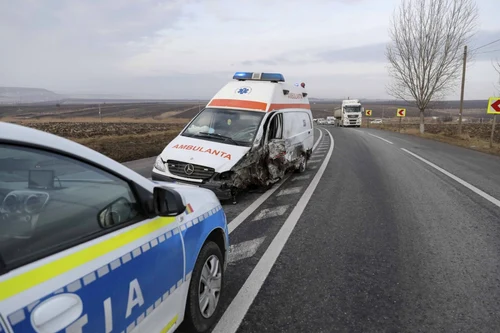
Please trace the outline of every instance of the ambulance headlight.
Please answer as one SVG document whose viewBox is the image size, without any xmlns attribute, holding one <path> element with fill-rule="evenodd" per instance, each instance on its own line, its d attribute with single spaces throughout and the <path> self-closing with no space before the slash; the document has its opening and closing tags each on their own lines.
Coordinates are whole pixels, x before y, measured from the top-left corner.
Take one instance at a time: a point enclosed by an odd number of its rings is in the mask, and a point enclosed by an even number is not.
<svg viewBox="0 0 500 333">
<path fill-rule="evenodd" d="M 154 166 L 157 170 L 164 172 L 166 171 L 165 164 L 165 163 L 162 159 L 160 155 L 159 155 L 156 160 Z"/>
</svg>

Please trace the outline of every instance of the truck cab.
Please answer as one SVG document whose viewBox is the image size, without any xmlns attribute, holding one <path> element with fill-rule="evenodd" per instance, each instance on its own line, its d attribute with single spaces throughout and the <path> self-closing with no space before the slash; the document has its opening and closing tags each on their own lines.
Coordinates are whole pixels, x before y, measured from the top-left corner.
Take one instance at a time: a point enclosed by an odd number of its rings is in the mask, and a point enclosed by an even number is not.
<svg viewBox="0 0 500 333">
<path fill-rule="evenodd" d="M 341 108 L 335 111 L 335 118 L 337 119 L 339 126 L 346 127 L 360 127 L 362 122 L 362 113 L 364 112 L 364 108 L 358 99 L 352 100 L 343 100 Z"/>
</svg>

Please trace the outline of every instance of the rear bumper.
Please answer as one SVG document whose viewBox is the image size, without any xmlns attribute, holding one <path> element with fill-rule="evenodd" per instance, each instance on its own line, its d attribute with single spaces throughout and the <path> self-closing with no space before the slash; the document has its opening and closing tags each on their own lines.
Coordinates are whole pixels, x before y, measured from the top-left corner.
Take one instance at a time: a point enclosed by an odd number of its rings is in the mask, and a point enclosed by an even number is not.
<svg viewBox="0 0 500 333">
<path fill-rule="evenodd" d="M 232 198 L 231 188 L 223 188 L 223 183 L 207 182 L 206 183 L 190 182 L 170 177 L 157 173 L 153 171 L 151 177 L 153 181 L 160 181 L 171 182 L 175 183 L 192 185 L 197 186 L 208 189 L 214 192 L 219 200 L 227 200 Z"/>
</svg>

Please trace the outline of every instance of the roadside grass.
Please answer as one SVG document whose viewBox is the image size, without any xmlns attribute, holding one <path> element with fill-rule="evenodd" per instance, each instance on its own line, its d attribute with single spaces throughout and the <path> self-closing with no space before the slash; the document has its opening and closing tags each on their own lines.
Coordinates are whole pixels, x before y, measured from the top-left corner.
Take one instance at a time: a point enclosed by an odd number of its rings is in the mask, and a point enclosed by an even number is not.
<svg viewBox="0 0 500 333">
<path fill-rule="evenodd" d="M 160 115 L 146 118 L 120 117 L 104 117 L 101 119 L 98 117 L 70 117 L 66 118 L 60 117 L 46 117 L 25 119 L 12 117 L 1 117 L 0 121 L 14 123 L 27 126 L 31 123 L 50 123 L 55 122 L 62 123 L 60 122 L 69 123 L 140 123 L 157 123 L 180 124 L 186 124 L 190 119 L 170 117 L 172 116 L 185 111 L 172 111 L 170 112 L 166 112 Z"/>
<path fill-rule="evenodd" d="M 159 132 L 152 132 L 145 134 L 132 134 L 116 136 L 102 136 L 91 138 L 70 139 L 97 151 L 119 162 L 125 162 L 138 159 L 151 157 L 159 155 L 170 141 L 174 139 L 178 135 L 180 128 L 177 130 L 170 130 Z"/>
<path fill-rule="evenodd" d="M 418 128 L 402 128 L 401 133 L 420 137 L 425 138 L 458 146 L 470 149 L 475 150 L 494 155 L 500 156 L 500 144 L 494 141 L 492 149 L 489 145 L 489 141 L 481 138 L 473 137 L 466 133 L 461 135 L 462 136 L 445 134 L 444 132 L 436 133 L 437 134 L 425 132 L 421 135 Z M 398 126 L 375 126 L 371 125 L 370 127 L 388 131 L 398 132 Z"/>
</svg>

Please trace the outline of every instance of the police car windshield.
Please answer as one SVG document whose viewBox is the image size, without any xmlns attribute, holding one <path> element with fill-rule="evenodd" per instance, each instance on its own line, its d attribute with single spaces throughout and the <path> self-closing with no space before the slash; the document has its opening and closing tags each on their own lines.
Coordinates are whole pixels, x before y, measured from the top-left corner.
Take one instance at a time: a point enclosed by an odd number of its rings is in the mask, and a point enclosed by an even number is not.
<svg viewBox="0 0 500 333">
<path fill-rule="evenodd" d="M 247 146 L 251 145 L 264 114 L 265 113 L 259 112 L 229 109 L 207 108 L 200 113 L 182 134 L 183 136 L 194 137 L 214 141 L 222 141 L 227 144 Z"/>
</svg>

